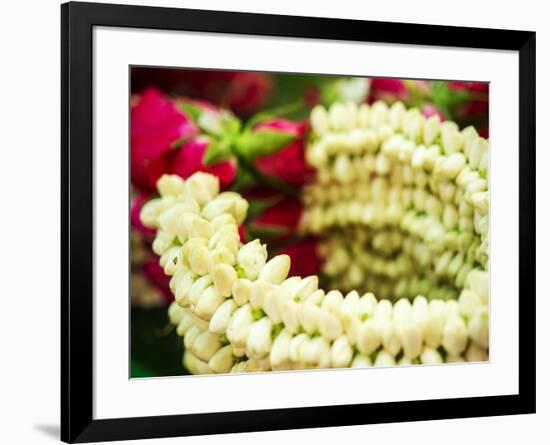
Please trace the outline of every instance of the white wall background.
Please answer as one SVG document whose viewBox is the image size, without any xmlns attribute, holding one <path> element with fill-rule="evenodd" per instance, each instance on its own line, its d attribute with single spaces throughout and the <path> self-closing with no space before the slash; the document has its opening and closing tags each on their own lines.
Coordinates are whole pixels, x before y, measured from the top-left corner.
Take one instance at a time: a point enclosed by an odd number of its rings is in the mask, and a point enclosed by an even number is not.
<svg viewBox="0 0 550 445">
<path fill-rule="evenodd" d="M 58 434 L 59 402 L 59 44 L 59 2 L 55 0 L 29 0 L 20 2 L 3 2 L 1 7 L 0 132 L 0 253 L 0 442 L 10 444 L 31 444 L 56 443 Z M 381 2 L 359 2 L 355 0 L 341 0 L 326 3 L 286 0 L 266 3 L 250 0 L 195 0 L 129 1 L 118 2 L 195 8 L 411 22 L 533 30 L 537 31 L 537 99 L 538 147 L 537 187 L 539 191 L 537 269 L 538 399 L 536 415 L 276 432 L 231 435 L 184 439 L 151 440 L 145 443 L 233 444 L 237 441 L 242 445 L 257 443 L 339 443 L 364 441 L 397 443 L 450 444 L 488 440 L 494 443 L 510 443 L 528 440 L 533 443 L 544 443 L 550 418 L 550 386 L 546 377 L 550 370 L 550 358 L 545 346 L 550 333 L 548 319 L 550 286 L 544 281 L 549 263 L 545 250 L 548 246 L 550 215 L 545 198 L 550 187 L 550 178 L 544 166 L 550 165 L 549 148 L 546 133 L 548 114 L 550 64 L 547 55 L 550 49 L 550 30 L 544 1 L 526 0 L 508 5 L 470 0 L 458 0 L 452 3 L 428 0 Z M 534 294 L 523 298 L 537 298 Z"/>
</svg>

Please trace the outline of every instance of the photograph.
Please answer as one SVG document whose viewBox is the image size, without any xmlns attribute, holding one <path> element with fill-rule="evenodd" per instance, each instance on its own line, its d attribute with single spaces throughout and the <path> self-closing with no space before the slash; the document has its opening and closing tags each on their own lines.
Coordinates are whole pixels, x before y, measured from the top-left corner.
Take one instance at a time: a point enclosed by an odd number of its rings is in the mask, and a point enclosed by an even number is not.
<svg viewBox="0 0 550 445">
<path fill-rule="evenodd" d="M 263 72 L 134 65 L 129 67 L 129 185 L 130 263 L 129 294 L 114 297 L 129 298 L 130 336 L 129 378 L 165 377 L 193 374 L 221 374 L 426 365 L 460 366 L 460 362 L 489 362 L 490 163 L 489 81 L 358 77 L 303 73 Z"/>
</svg>

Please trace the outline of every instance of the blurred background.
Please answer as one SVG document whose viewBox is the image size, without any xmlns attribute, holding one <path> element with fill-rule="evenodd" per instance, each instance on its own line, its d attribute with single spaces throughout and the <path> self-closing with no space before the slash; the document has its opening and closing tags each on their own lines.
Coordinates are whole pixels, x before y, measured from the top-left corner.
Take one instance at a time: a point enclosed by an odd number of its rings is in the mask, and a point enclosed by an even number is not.
<svg viewBox="0 0 550 445">
<path fill-rule="evenodd" d="M 380 100 L 390 104 L 399 99 L 408 107 L 418 107 L 426 117 L 436 115 L 442 120 L 453 120 L 462 128 L 472 124 L 481 136 L 488 137 L 488 114 L 489 84 L 480 82 L 422 80 L 250 72 L 132 67 L 131 72 L 131 243 L 131 378 L 187 374 L 181 363 L 183 344 L 168 321 L 166 308 L 173 299 L 165 276 L 151 247 L 154 231 L 143 226 L 138 218 L 142 205 L 154 196 L 156 180 L 164 173 L 177 174 L 184 178 L 197 171 L 206 171 L 219 177 L 222 188 L 241 192 L 250 202 L 249 216 L 241 228 L 242 241 L 258 238 L 268 244 L 270 254 L 287 253 L 292 259 L 291 275 L 321 274 L 323 259 L 319 252 L 317 239 L 298 235 L 297 228 L 302 212 L 301 189 L 315 174 L 304 161 L 304 147 L 307 142 L 307 117 L 311 108 L 320 103 L 328 106 L 335 101 L 372 102 Z M 235 150 L 236 143 L 247 151 Z"/>
</svg>

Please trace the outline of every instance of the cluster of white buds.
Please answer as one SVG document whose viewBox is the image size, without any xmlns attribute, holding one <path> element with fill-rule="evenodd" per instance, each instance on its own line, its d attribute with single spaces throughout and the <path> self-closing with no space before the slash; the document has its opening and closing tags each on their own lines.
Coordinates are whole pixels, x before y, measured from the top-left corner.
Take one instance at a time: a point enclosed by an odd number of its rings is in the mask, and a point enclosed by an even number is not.
<svg viewBox="0 0 550 445">
<path fill-rule="evenodd" d="M 184 337 L 185 350 L 183 364 L 192 373 L 256 372 L 260 371 L 344 367 L 361 367 L 486 360 L 488 348 L 488 284 L 486 271 L 473 270 L 467 275 L 464 288 L 458 301 L 428 300 L 421 295 L 412 300 L 402 299 L 393 304 L 388 300 L 376 298 L 372 293 L 360 294 L 354 290 L 345 295 L 335 290 L 326 292 L 319 288 L 318 276 L 288 277 L 291 259 L 284 254 L 268 259 L 267 248 L 257 240 L 243 245 L 239 239 L 238 226 L 245 218 L 248 204 L 239 194 L 225 192 L 220 194 L 217 178 L 204 173 L 196 173 L 185 181 L 175 176 L 163 176 L 158 183 L 160 198 L 152 200 L 143 207 L 141 216 L 143 223 L 158 230 L 153 246 L 166 273 L 172 277 L 170 285 L 176 299 L 169 309 L 169 316 L 179 335 Z"/>
<path fill-rule="evenodd" d="M 441 122 L 437 116 L 425 118 L 417 108 L 407 110 L 400 101 L 388 107 L 383 101 L 370 105 L 334 103 L 328 110 L 319 105 L 312 110 L 310 141 L 306 149 L 306 161 L 317 170 L 317 180 L 305 187 L 303 199 L 306 207 L 301 222 L 301 231 L 322 236 L 325 240 L 324 256 L 327 260 L 324 272 L 331 278 L 331 282 L 345 289 L 377 290 L 379 295 L 387 298 L 412 297 L 422 292 L 431 298 L 457 298 L 468 274 L 473 269 L 487 270 L 489 243 L 488 143 L 472 126 L 460 131 L 454 122 Z"/>
</svg>

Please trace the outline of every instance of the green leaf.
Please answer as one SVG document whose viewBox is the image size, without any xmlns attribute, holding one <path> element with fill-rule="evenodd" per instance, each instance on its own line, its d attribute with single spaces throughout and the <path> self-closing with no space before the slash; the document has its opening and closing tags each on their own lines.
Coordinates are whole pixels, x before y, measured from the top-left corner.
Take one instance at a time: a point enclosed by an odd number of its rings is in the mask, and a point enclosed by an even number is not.
<svg viewBox="0 0 550 445">
<path fill-rule="evenodd" d="M 290 114 L 295 112 L 304 106 L 304 102 L 301 99 L 294 102 L 277 107 L 270 110 L 265 110 L 258 113 L 249 118 L 246 124 L 245 130 L 251 130 L 258 124 L 272 119 Z"/>
<path fill-rule="evenodd" d="M 184 100 L 180 100 L 178 103 L 180 108 L 188 117 L 192 119 L 194 123 L 198 123 L 199 118 L 202 113 L 202 109 L 198 106 L 189 102 Z"/>
<path fill-rule="evenodd" d="M 204 165 L 210 166 L 218 163 L 225 160 L 231 156 L 231 152 L 230 148 L 227 144 L 220 140 L 213 140 L 213 139 L 209 141 L 205 154 L 203 158 Z"/>
<path fill-rule="evenodd" d="M 295 135 L 278 131 L 266 130 L 250 131 L 244 132 L 237 140 L 236 147 L 237 151 L 247 159 L 251 159 L 259 156 L 268 155 L 276 152 L 297 138 Z"/>
</svg>

